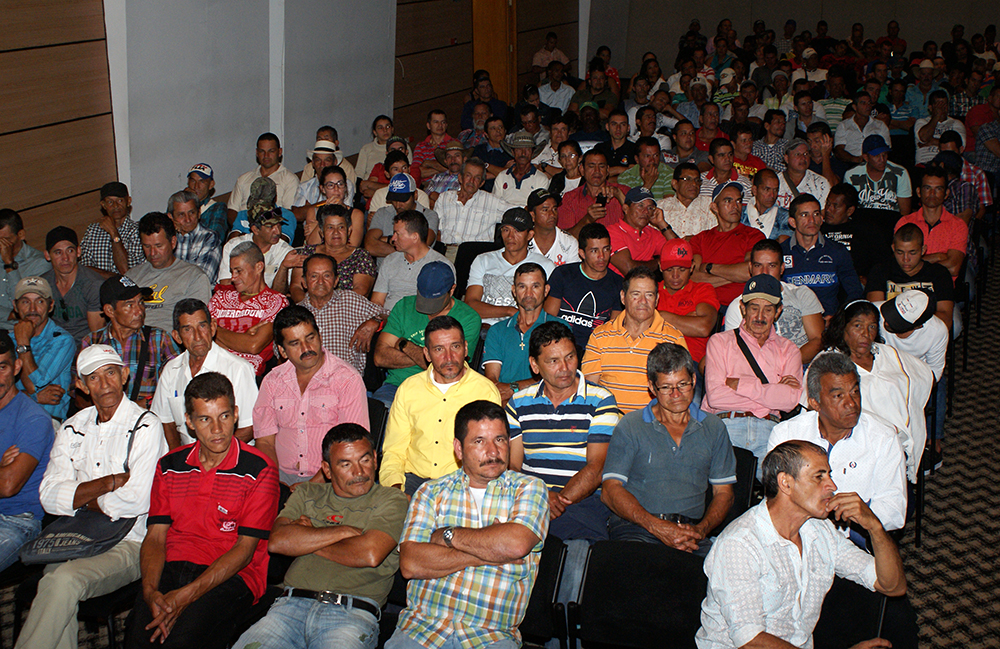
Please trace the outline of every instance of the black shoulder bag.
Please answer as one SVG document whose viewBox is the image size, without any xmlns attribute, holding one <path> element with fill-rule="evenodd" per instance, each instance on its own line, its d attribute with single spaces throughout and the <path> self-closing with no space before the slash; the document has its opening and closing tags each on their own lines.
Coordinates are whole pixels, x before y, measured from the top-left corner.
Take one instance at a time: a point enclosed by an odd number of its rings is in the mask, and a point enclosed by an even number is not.
<svg viewBox="0 0 1000 649">
<path fill-rule="evenodd" d="M 769 382 L 767 378 L 756 361 L 751 351 L 746 343 L 743 339 L 738 330 L 734 331 L 734 333 L 739 347 L 754 373 L 763 384 L 768 384 Z M 780 411 L 780 420 L 784 421 L 793 417 L 799 414 L 801 410 L 801 405 L 797 405 L 792 411 Z"/>
</svg>

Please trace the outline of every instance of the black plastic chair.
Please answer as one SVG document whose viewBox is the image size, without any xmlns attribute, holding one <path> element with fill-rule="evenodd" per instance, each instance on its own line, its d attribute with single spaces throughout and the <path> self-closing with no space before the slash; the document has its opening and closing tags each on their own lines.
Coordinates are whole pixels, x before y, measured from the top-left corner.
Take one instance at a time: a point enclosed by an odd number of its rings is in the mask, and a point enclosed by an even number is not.
<svg viewBox="0 0 1000 649">
<path fill-rule="evenodd" d="M 378 458 L 381 459 L 383 445 L 388 417 L 388 409 L 382 401 L 371 397 L 367 397 L 370 426 L 370 430 L 374 444 L 374 449 Z"/>
<path fill-rule="evenodd" d="M 708 536 L 717 536 L 724 530 L 727 525 L 747 511 L 753 504 L 754 483 L 758 461 L 751 451 L 738 447 L 733 447 L 736 463 L 736 475 L 737 481 L 734 487 L 734 502 L 728 514 L 718 526 Z M 713 491 L 709 490 L 707 498 L 706 509 L 710 503 Z"/>
<path fill-rule="evenodd" d="M 576 641 L 619 647 L 650 648 L 687 648 L 695 646 L 694 637 L 700 625 L 700 611 L 707 587 L 707 579 L 702 568 L 703 560 L 697 556 L 658 544 L 629 541 L 601 541 L 592 546 L 577 601 L 568 604 L 570 646 L 576 648 Z"/>
<path fill-rule="evenodd" d="M 42 565 L 26 565 L 18 561 L 1 572 L 0 573 L 0 591 L 17 585 L 36 575 L 41 574 L 43 567 Z M 15 619 L 14 633 L 13 637 L 15 641 L 19 627 L 19 619 Z M 0 648 L 3 647 L 2 635 L 0 635 Z"/>
<path fill-rule="evenodd" d="M 455 263 L 456 275 L 456 288 L 454 294 L 455 299 L 462 299 L 465 293 L 468 283 L 471 266 L 475 258 L 481 254 L 502 248 L 502 243 L 492 242 L 466 242 L 459 245 L 456 255 Z"/>
<path fill-rule="evenodd" d="M 918 629 L 916 615 L 906 596 L 889 598 L 879 593 L 871 591 L 851 581 L 836 576 L 824 602 L 820 617 L 813 633 L 814 649 L 841 649 L 878 636 L 891 641 L 893 649 L 916 649 L 918 645 Z"/>
<path fill-rule="evenodd" d="M 399 616 L 403 609 L 407 607 L 406 590 L 408 582 L 398 569 L 394 576 L 394 581 L 387 599 L 386 605 L 383 609 L 379 625 L 379 639 L 377 647 L 381 649 L 393 634 L 397 625 Z"/>
<path fill-rule="evenodd" d="M 557 537 L 550 535 L 545 541 L 542 551 L 535 582 L 529 600 L 524 618 L 519 626 L 523 638 L 534 643 L 543 644 L 552 638 L 558 638 L 561 649 L 566 649 L 568 641 L 565 607 L 557 601 L 567 549 L 566 544 Z"/>
</svg>

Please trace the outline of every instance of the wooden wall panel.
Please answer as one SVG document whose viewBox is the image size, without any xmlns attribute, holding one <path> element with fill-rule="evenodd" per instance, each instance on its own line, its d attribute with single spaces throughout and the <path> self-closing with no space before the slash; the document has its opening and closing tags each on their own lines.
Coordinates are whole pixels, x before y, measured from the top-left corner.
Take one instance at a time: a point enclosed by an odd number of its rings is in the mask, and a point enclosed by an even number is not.
<svg viewBox="0 0 1000 649">
<path fill-rule="evenodd" d="M 3 18 L 0 28 L 4 38 L 0 42 L 0 51 L 4 51 L 99 39 L 105 38 L 103 0 L 18 0 L 3 3 Z"/>
<path fill-rule="evenodd" d="M 578 20 L 578 0 L 546 0 L 541 2 L 524 3 L 519 9 L 517 17 L 517 31 L 521 32 L 545 28 L 551 25 L 557 25 Z M 562 42 L 560 37 L 559 49 L 566 51 L 562 46 Z M 537 50 L 540 44 L 534 48 Z"/>
<path fill-rule="evenodd" d="M 111 105 L 108 66 L 105 40 L 67 45 L 0 53 L 0 78 L 5 80 L 0 86 L 0 104 L 5 108 L 0 113 L 0 134 L 110 112 Z"/>
<path fill-rule="evenodd" d="M 89 224 L 98 218 L 100 196 L 97 190 L 73 197 L 65 199 L 36 208 L 25 210 L 19 212 L 24 222 L 27 239 L 27 243 L 38 250 L 44 250 L 45 238 L 46 233 L 57 225 L 62 225 L 75 230 L 81 238 Z"/>
<path fill-rule="evenodd" d="M 484 69 L 490 72 L 493 87 L 498 98 L 512 104 L 516 102 L 516 52 L 512 51 L 516 44 L 516 4 L 508 4 L 500 0 L 473 0 L 474 65 L 476 69 Z"/>
<path fill-rule="evenodd" d="M 433 50 L 421 53 L 397 57 L 395 85 L 395 106 L 404 106 L 426 98 L 470 90 L 473 68 L 473 45 L 468 44 Z"/>
<path fill-rule="evenodd" d="M 397 8 L 396 56 L 399 57 L 418 52 L 472 42 L 472 0 L 431 0 L 426 2 L 404 4 L 400 3 Z"/>
<path fill-rule="evenodd" d="M 396 134 L 409 139 L 415 145 L 427 137 L 426 121 L 427 113 L 433 109 L 441 109 L 445 111 L 449 121 L 448 132 L 455 137 L 461 129 L 459 125 L 463 102 L 463 98 L 467 93 L 466 89 L 449 95 L 421 102 L 404 107 L 395 109 L 393 116 Z"/>
<path fill-rule="evenodd" d="M 567 55 L 571 61 L 578 59 L 578 22 L 573 22 L 566 24 L 549 27 L 518 33 L 517 40 L 517 70 L 519 75 L 530 71 L 534 54 L 544 46 L 545 36 L 551 30 L 558 35 L 558 49 Z"/>
<path fill-rule="evenodd" d="M 6 204 L 18 211 L 98 189 L 105 183 L 117 179 L 113 129 L 110 114 L 96 117 L 0 136 L 0 177 Z"/>
</svg>

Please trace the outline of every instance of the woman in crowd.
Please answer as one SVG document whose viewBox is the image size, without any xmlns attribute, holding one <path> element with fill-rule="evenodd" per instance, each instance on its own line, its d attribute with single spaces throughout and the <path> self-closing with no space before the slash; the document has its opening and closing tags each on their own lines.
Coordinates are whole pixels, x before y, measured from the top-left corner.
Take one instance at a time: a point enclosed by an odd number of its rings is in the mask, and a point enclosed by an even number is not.
<svg viewBox="0 0 1000 649">
<path fill-rule="evenodd" d="M 316 211 L 318 222 L 317 231 L 322 231 L 323 241 L 319 244 L 305 246 L 303 252 L 307 255 L 321 253 L 333 257 L 337 263 L 337 289 L 352 290 L 364 297 L 369 297 L 377 273 L 375 261 L 365 249 L 351 243 L 355 229 L 350 216 L 352 209 L 341 204 L 327 202 Z M 289 289 L 294 302 L 298 302 L 305 298 L 302 267 L 293 269 Z"/>
<path fill-rule="evenodd" d="M 323 169 L 320 173 L 319 188 L 326 201 L 318 205 L 311 206 L 307 211 L 303 227 L 306 245 L 316 245 L 322 243 L 323 233 L 318 229 L 317 210 L 324 205 L 341 205 L 347 207 L 352 230 L 352 237 L 349 243 L 353 246 L 360 246 L 363 240 L 365 225 L 364 214 L 361 210 L 349 207 L 348 198 L 348 180 L 346 174 L 340 166 L 332 166 Z"/>
</svg>

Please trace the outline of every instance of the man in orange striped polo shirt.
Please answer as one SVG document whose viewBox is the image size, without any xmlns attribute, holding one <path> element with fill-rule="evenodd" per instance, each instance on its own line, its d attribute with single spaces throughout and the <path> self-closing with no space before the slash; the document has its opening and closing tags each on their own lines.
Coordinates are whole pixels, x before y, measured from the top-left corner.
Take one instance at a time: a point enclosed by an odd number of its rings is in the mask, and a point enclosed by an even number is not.
<svg viewBox="0 0 1000 649">
<path fill-rule="evenodd" d="M 623 281 L 622 300 L 624 311 L 612 320 L 596 328 L 589 339 L 581 368 L 587 380 L 600 385 L 613 393 L 620 409 L 625 413 L 645 407 L 652 398 L 649 392 L 646 371 L 646 357 L 657 344 L 667 341 L 687 348 L 683 334 L 663 319 L 656 309 L 658 298 L 658 273 L 649 267 L 637 266 L 627 273 Z"/>
</svg>

